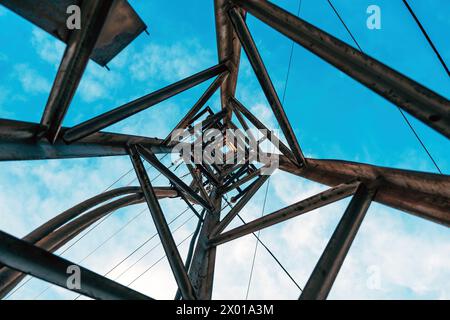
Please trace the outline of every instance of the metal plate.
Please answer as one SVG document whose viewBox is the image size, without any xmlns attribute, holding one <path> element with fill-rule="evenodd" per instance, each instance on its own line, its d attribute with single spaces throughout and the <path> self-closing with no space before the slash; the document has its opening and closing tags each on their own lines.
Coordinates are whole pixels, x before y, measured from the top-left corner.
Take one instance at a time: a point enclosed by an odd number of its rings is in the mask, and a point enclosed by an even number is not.
<svg viewBox="0 0 450 320">
<path fill-rule="evenodd" d="M 111 60 L 140 34 L 147 28 L 145 24 L 128 2 L 127 0 L 115 0 L 98 40 L 90 58 L 97 63 L 102 66 L 106 65 Z M 66 20 L 68 16 L 66 12 L 68 6 L 73 5 L 78 5 L 82 2 L 78 0 L 0 0 L 1 4 L 18 14 L 62 41 L 67 43 L 70 32 L 66 26 Z"/>
</svg>

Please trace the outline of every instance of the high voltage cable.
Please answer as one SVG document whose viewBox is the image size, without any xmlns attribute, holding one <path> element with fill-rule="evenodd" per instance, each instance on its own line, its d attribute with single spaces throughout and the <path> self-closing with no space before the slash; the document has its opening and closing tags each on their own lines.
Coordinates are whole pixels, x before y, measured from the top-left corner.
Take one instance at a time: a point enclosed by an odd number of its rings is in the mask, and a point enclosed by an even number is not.
<svg viewBox="0 0 450 320">
<path fill-rule="evenodd" d="M 117 263 L 102 276 L 106 276 L 108 275 L 132 256 L 158 235 L 156 231 L 154 234 L 147 239 L 136 248 L 129 254 Z M 129 270 L 140 261 L 149 253 L 154 250 L 157 246 L 161 244 L 161 242 L 159 242 L 136 261 L 124 271 L 113 279 L 116 280 L 122 276 L 126 272 Z M 184 210 L 169 222 L 168 223 L 169 226 L 190 209 L 188 207 Z M 173 234 L 188 222 L 195 216 L 193 215 L 190 217 L 179 226 L 172 231 L 172 235 Z M 83 295 L 79 294 L 74 300 L 76 300 Z"/>
<path fill-rule="evenodd" d="M 408 3 L 407 0 L 403 0 L 403 2 L 406 7 L 418 26 L 433 50 L 444 69 L 449 77 L 450 77 L 450 71 L 443 58 L 436 47 L 431 39 L 420 21 Z"/>
<path fill-rule="evenodd" d="M 99 245 L 95 248 L 86 256 L 80 261 L 76 264 L 79 264 L 83 262 L 100 248 L 105 244 L 111 240 L 113 238 L 121 231 L 127 227 L 131 222 L 148 210 L 147 208 L 140 212 L 126 223 L 126 224 L 117 230 L 109 237 L 105 240 Z M 34 300 L 35 300 L 53 286 L 51 285 L 47 287 L 34 298 Z M 180 179 L 182 179 L 187 175 L 185 175 Z M 152 180 L 154 180 L 158 177 L 156 177 Z M 175 218 L 173 221 L 176 220 Z"/>
<path fill-rule="evenodd" d="M 75 241 L 61 252 L 59 256 L 63 255 L 66 252 L 93 230 L 101 224 L 117 210 L 110 213 L 102 219 L 96 224 Z M 137 215 L 130 220 L 122 227 L 97 247 L 89 254 L 78 263 L 80 263 L 86 259 L 94 252 L 97 250 L 127 226 L 135 219 L 148 209 L 144 209 Z M 13 291 L 4 298 L 7 299 L 17 292 L 19 290 L 33 279 L 33 277 L 30 277 L 25 281 Z M 132 171 L 128 171 L 128 172 L 124 174 L 112 184 L 106 188 L 104 192 L 108 191 L 111 187 L 127 175 L 127 174 Z M 43 292 L 47 291 L 51 286 L 46 287 L 35 299 L 40 296 Z M 163 174 L 159 173 L 156 177 L 151 180 L 151 182 L 155 181 L 158 178 Z M 128 186 L 132 184 L 136 179 L 136 177 L 126 185 Z M 161 160 L 169 154 L 165 154 L 165 155 L 159 159 Z M 169 169 L 176 164 L 172 164 L 172 165 L 168 167 Z M 187 176 L 187 175 L 182 176 L 181 179 Z"/>
<path fill-rule="evenodd" d="M 442 172 L 440 168 L 434 158 L 429 151 L 422 140 L 401 108 L 397 106 L 397 108 L 401 115 L 404 120 L 416 138 L 423 149 L 426 153 L 433 164 L 440 174 L 442 174 Z M 335 6 L 332 4 L 331 0 L 327 0 L 327 1 L 332 9 L 339 19 L 345 28 L 355 44 L 359 49 L 363 54 L 364 52 L 356 39 L 347 25 Z"/>
<path fill-rule="evenodd" d="M 254 268 L 258 246 L 261 241 L 259 238 L 261 229 L 257 231 L 257 235 L 254 234 L 257 240 L 256 242 L 252 260 L 249 278 L 246 293 L 246 301 L 248 298 L 249 292 L 251 284 Z M 289 77 L 292 62 L 294 47 L 294 41 L 292 41 L 291 45 L 289 58 L 285 81 L 282 98 L 282 105 L 284 105 Z M 298 284 L 279 261 L 268 248 L 264 244 L 264 246 L 287 274 L 299 289 L 302 290 Z M 265 215 L 264 214 L 268 192 L 270 184 L 271 177 L 269 177 L 266 187 L 265 191 L 263 204 L 261 212 L 261 216 Z M 299 0 L 297 15 L 298 17 L 300 14 L 302 1 Z M 238 215 L 241 220 L 245 223 L 243 219 Z M 278 125 L 279 128 L 279 122 Z"/>
</svg>

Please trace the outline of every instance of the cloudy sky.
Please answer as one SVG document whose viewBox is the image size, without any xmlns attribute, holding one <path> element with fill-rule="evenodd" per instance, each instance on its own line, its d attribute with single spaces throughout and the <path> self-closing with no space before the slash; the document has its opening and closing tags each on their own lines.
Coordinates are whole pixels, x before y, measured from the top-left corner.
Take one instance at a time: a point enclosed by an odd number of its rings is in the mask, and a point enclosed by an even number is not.
<svg viewBox="0 0 450 320">
<path fill-rule="evenodd" d="M 284 106 L 304 152 L 309 157 L 346 160 L 436 173 L 436 169 L 394 106 L 295 44 Z M 90 62 L 64 122 L 64 126 L 71 126 L 215 64 L 217 59 L 213 6 L 213 1 L 137 1 L 130 1 L 148 26 L 150 36 L 141 35 L 109 64 L 111 72 Z M 330 299 L 450 299 L 450 234 L 447 228 L 377 204 L 372 204 L 330 294 Z M 21 237 L 60 212 L 103 191 L 132 168 L 127 156 L 114 158 L 8 162 L 0 164 L 0 229 Z M 175 293 L 176 287 L 146 206 L 142 204 L 117 211 L 93 230 L 57 252 L 62 256 L 118 281 L 155 298 L 172 299 Z M 400 0 L 333 0 L 364 51 L 446 97 L 450 98 L 450 80 Z M 0 117 L 39 123 L 65 45 L 6 9 L 0 7 L 0 99 Z M 280 260 L 299 285 L 303 287 L 348 203 L 347 199 L 261 231 L 261 238 Z M 213 298 L 240 299 L 246 297 L 256 238 L 250 235 L 218 247 Z M 164 137 L 203 92 L 209 81 L 107 129 L 116 132 Z M 266 186 L 262 187 L 242 212 L 242 217 L 248 221 L 326 189 L 320 185 L 277 171 L 270 180 L 266 207 L 262 208 Z M 296 299 L 300 291 L 262 247 L 258 247 L 252 279 L 248 293 L 249 299 Z M 284 89 L 291 42 L 249 15 L 248 23 L 280 97 Z M 450 64 L 450 43 L 448 39 L 450 2 L 446 0 L 409 0 L 446 61 Z M 275 122 L 244 53 L 236 96 L 271 128 Z M 303 0 L 300 16 L 352 45 L 351 39 L 325 0 Z M 170 225 L 183 257 L 197 221 L 180 200 L 160 202 L 169 221 L 177 217 Z M 449 141 L 412 118 L 408 117 L 444 173 L 450 173 Z M 10 299 L 73 299 L 78 295 L 31 278 Z M 381 7 L 382 30 L 368 30 L 366 9 L 371 3 Z M 130 172 L 112 186 L 137 185 L 134 174 Z M 298 0 L 284 0 L 275 2 L 293 13 L 297 12 Z M 217 94 L 208 103 L 215 111 L 220 108 Z M 122 264 L 116 265 L 144 242 L 142 247 Z M 153 185 L 167 185 L 167 180 L 157 177 Z M 156 178 L 156 171 L 149 169 L 150 178 Z M 181 166 L 177 172 L 181 175 L 187 171 Z M 236 220 L 229 228 L 240 225 Z"/>
</svg>

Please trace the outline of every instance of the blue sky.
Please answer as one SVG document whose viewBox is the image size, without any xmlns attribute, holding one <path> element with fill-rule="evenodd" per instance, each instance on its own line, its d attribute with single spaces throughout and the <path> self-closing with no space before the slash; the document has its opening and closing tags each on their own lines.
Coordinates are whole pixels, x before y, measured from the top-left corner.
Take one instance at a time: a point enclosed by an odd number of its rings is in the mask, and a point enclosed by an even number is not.
<svg viewBox="0 0 450 320">
<path fill-rule="evenodd" d="M 295 45 L 284 107 L 305 154 L 314 158 L 340 159 L 431 172 L 436 170 L 405 123 L 396 107 L 297 45 Z M 150 36 L 141 35 L 109 64 L 111 72 L 90 62 L 64 123 L 71 126 L 217 63 L 213 1 L 129 1 L 148 25 Z M 450 240 L 448 229 L 379 205 L 372 205 L 329 298 L 449 298 Z M 117 158 L 3 163 L 0 167 L 0 229 L 21 236 L 56 214 L 84 199 L 102 191 L 131 166 L 126 156 Z M 407 11 L 401 0 L 333 0 L 335 5 L 365 52 L 448 98 L 450 94 L 450 80 Z M 9 30 L 0 34 L 3 45 L 0 51 L 0 117 L 39 122 L 64 46 L 25 20 L 0 6 L 0 30 Z M 345 200 L 262 232 L 263 236 L 302 286 L 305 282 L 345 207 Z M 208 86 L 207 82 L 107 129 L 116 132 L 164 137 Z M 249 258 L 254 248 L 254 239 L 247 237 L 219 247 L 215 298 L 244 298 L 250 266 Z M 291 41 L 249 15 L 248 24 L 279 94 L 283 92 Z M 85 263 L 97 272 L 105 271 L 114 259 L 119 260 L 154 230 L 146 211 L 118 235 L 95 253 L 95 258 Z M 297 298 L 297 290 L 262 249 L 258 249 L 255 272 L 249 298 Z M 446 0 L 409 0 L 446 62 L 450 64 L 450 44 L 446 30 L 450 30 L 450 2 Z M 271 180 L 267 213 L 299 200 L 325 187 L 278 172 Z M 273 117 L 244 53 L 236 96 L 271 127 L 275 127 Z M 349 36 L 325 0 L 302 0 L 301 17 L 353 46 Z M 90 234 L 66 254 L 69 259 L 79 259 L 145 207 L 141 205 L 120 211 L 99 228 L 98 234 Z M 449 140 L 408 116 L 443 172 L 450 173 Z M 174 285 L 166 262 L 161 262 L 154 273 L 135 283 L 137 289 L 159 298 L 172 298 Z M 382 30 L 369 30 L 366 26 L 366 7 L 375 3 L 381 8 Z M 12 297 L 33 298 L 47 285 L 33 279 Z M 242 213 L 249 219 L 261 215 L 264 186 Z M 72 294 L 52 287 L 38 298 L 71 298 Z M 380 273 L 381 288 L 370 289 L 366 282 L 371 269 Z M 182 203 L 162 201 L 168 215 L 173 217 L 184 208 Z M 179 230 L 179 240 L 190 234 L 195 224 L 192 220 Z M 275 1 L 282 7 L 296 13 L 298 1 Z M 138 273 L 159 256 L 153 251 L 134 273 Z M 208 104 L 217 110 L 220 106 L 217 93 Z M 125 184 L 134 178 L 131 174 L 119 184 Z M 158 179 L 160 185 L 166 184 L 165 179 Z"/>
</svg>

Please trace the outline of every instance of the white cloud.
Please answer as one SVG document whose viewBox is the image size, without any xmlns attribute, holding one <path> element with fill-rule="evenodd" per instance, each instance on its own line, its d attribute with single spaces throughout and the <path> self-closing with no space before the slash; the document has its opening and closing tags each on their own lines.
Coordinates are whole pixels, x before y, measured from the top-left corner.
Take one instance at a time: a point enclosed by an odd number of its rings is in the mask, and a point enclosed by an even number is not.
<svg viewBox="0 0 450 320">
<path fill-rule="evenodd" d="M 90 62 L 87 67 L 79 86 L 78 92 L 83 100 L 86 102 L 92 102 L 97 101 L 100 99 L 112 99 L 114 91 L 123 84 L 122 76 L 116 70 L 108 71 L 92 62 Z"/>
<path fill-rule="evenodd" d="M 41 59 L 53 65 L 57 68 L 61 60 L 66 45 L 62 42 L 56 39 L 44 31 L 36 27 L 32 31 L 31 42 L 36 51 Z"/>
<path fill-rule="evenodd" d="M 21 84 L 23 89 L 28 93 L 35 94 L 44 93 L 48 93 L 51 87 L 51 83 L 44 77 L 39 74 L 36 70 L 32 69 L 29 65 L 25 64 L 17 64 L 14 68 L 14 75 L 17 77 Z"/>
<path fill-rule="evenodd" d="M 187 42 L 177 43 L 168 45 L 154 44 L 150 44 L 140 51 L 132 55 L 131 62 L 129 69 L 132 77 L 140 81 L 155 80 L 160 80 L 168 82 L 176 81 L 191 75 L 213 65 L 215 61 L 211 52 L 203 47 L 197 41 L 193 40 Z"/>
</svg>

